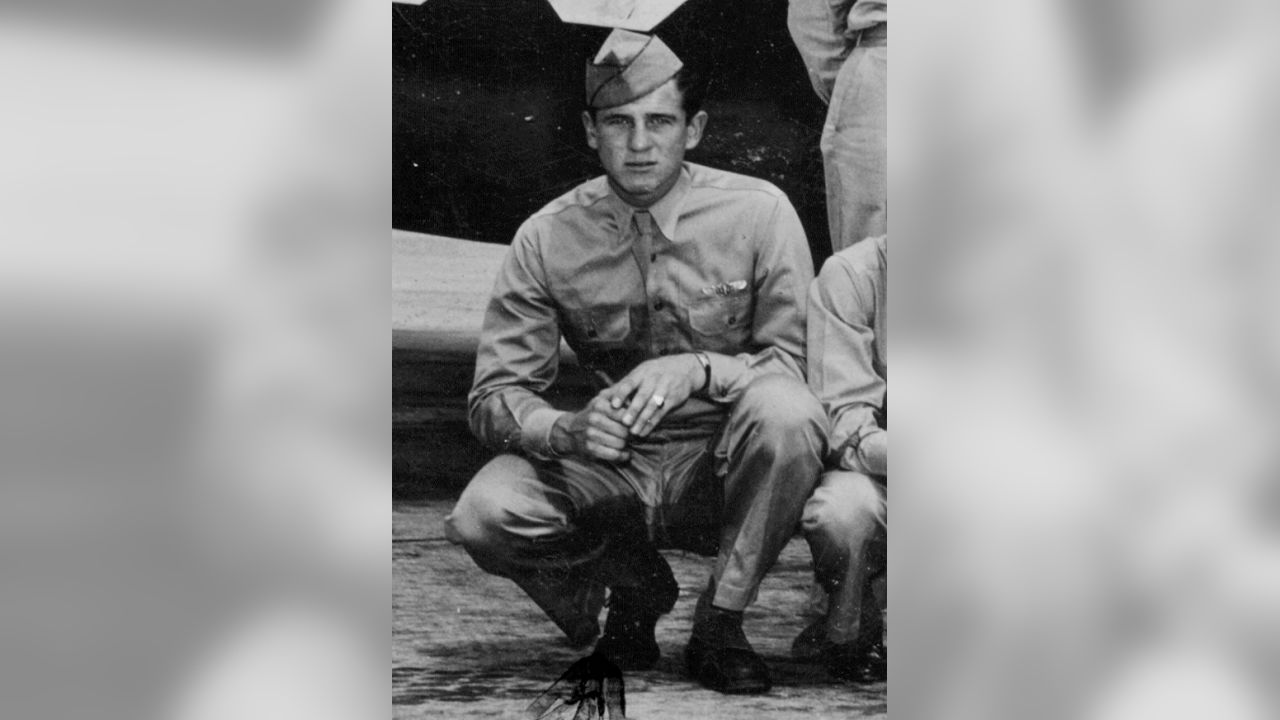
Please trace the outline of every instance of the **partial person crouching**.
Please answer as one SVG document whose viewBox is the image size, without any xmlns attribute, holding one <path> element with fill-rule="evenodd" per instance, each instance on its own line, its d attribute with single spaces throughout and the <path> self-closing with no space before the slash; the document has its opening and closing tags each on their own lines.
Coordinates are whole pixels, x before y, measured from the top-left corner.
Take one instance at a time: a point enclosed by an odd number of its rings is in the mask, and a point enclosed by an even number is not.
<svg viewBox="0 0 1280 720">
<path fill-rule="evenodd" d="M 887 238 L 881 235 L 858 243 L 830 257 L 810 289 L 808 315 L 808 378 L 811 389 L 824 406 L 831 423 L 829 471 L 824 474 L 804 510 L 802 527 L 813 557 L 816 583 L 826 592 L 827 610 L 795 640 L 792 653 L 800 659 L 822 660 L 834 676 L 862 682 L 884 681 L 887 667 L 883 637 L 883 582 L 875 582 L 884 575 L 887 519 L 887 380 L 885 311 L 887 267 Z"/>
</svg>

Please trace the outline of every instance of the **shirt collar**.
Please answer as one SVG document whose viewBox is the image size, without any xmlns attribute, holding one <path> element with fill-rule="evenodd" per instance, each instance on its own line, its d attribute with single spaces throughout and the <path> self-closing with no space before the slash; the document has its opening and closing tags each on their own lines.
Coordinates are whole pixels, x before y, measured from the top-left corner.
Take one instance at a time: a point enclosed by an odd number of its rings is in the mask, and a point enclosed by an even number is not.
<svg viewBox="0 0 1280 720">
<path fill-rule="evenodd" d="M 691 183 L 688 165 L 683 163 L 676 183 L 669 192 L 656 202 L 649 210 L 656 224 L 668 240 L 674 242 L 676 225 Z"/>
<path fill-rule="evenodd" d="M 690 170 L 687 163 L 683 163 L 677 181 L 668 193 L 647 209 L 665 238 L 674 242 L 676 225 L 683 205 L 691 184 Z M 624 202 L 609 185 L 611 195 L 620 211 L 619 218 L 621 227 L 631 227 L 631 221 L 637 209 Z"/>
</svg>

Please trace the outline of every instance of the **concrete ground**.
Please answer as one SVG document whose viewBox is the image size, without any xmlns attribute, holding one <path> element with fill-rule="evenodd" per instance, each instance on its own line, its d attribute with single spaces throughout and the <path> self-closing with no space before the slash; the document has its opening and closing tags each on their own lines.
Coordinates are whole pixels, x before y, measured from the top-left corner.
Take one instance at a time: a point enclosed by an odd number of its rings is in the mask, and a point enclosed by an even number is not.
<svg viewBox="0 0 1280 720">
<path fill-rule="evenodd" d="M 392 689 L 394 718 L 521 718 L 527 705 L 585 652 L 566 647 L 558 630 L 511 581 L 483 574 L 463 551 L 444 540 L 442 521 L 453 501 L 398 502 L 393 509 L 393 580 Z M 711 560 L 679 552 L 665 552 L 681 585 L 681 598 L 674 611 L 659 622 L 657 633 L 663 656 L 656 670 L 626 675 L 627 717 L 638 720 L 664 718 L 744 719 L 887 718 L 885 684 L 861 687 L 829 679 L 821 667 L 790 662 L 789 644 L 806 623 L 800 615 L 810 578 L 808 550 L 802 540 L 793 540 L 761 589 L 758 601 L 747 611 L 746 633 L 774 671 L 775 688 L 764 696 L 726 696 L 704 689 L 684 676 L 681 658 L 697 593 L 705 584 Z"/>
</svg>

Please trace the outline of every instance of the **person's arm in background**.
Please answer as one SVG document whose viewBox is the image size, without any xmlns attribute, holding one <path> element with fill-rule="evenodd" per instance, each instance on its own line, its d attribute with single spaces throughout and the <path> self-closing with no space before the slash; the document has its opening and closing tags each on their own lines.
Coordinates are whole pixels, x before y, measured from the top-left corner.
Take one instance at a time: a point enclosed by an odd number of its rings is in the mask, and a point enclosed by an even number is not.
<svg viewBox="0 0 1280 720">
<path fill-rule="evenodd" d="M 883 411 L 886 395 L 886 379 L 876 367 L 884 361 L 876 356 L 875 329 L 878 303 L 883 302 L 884 267 L 877 268 L 849 260 L 854 246 L 829 259 L 812 285 L 809 295 L 808 324 L 808 362 L 810 387 L 823 403 L 832 422 L 831 449 L 839 468 L 877 475 L 887 475 L 887 431 L 877 423 L 877 415 Z"/>
</svg>

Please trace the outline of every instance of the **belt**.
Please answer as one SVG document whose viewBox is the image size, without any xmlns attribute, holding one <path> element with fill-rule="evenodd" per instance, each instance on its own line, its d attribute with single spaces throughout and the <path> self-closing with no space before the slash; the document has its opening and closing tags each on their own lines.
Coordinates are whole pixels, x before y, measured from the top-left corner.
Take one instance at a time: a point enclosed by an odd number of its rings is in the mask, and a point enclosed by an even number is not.
<svg viewBox="0 0 1280 720">
<path fill-rule="evenodd" d="M 855 47 L 883 47 L 887 46 L 887 22 L 882 22 L 864 29 L 857 33 L 854 44 Z"/>
</svg>

